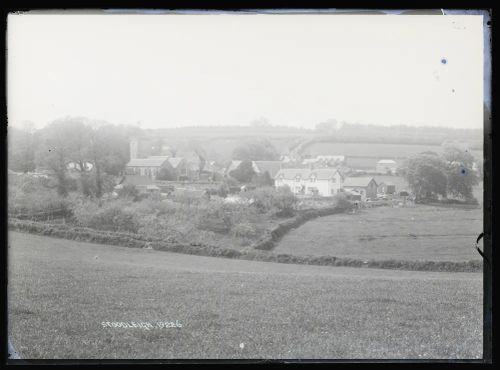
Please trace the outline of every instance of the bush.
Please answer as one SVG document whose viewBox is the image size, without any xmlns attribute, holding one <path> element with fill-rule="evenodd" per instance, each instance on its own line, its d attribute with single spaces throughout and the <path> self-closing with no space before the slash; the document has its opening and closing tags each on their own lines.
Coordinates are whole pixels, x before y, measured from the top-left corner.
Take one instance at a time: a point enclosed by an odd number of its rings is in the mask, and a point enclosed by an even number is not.
<svg viewBox="0 0 500 370">
<path fill-rule="evenodd" d="M 336 194 L 333 199 L 334 201 L 334 206 L 342 210 L 346 210 L 352 207 L 352 205 L 351 201 L 349 201 L 346 195 L 341 193 L 337 194 Z"/>
<path fill-rule="evenodd" d="M 155 215 L 149 215 L 140 218 L 140 228 L 138 229 L 138 233 L 147 237 L 159 238 L 167 242 L 177 242 L 183 238 L 182 234 L 169 222 L 168 218 Z"/>
<path fill-rule="evenodd" d="M 277 188 L 271 187 L 264 187 L 249 191 L 241 194 L 241 196 L 251 200 L 252 202 L 252 206 L 260 213 L 275 212 L 278 216 L 288 217 L 293 216 L 295 212 L 297 204 L 297 199 L 288 187 L 281 187 Z"/>
<path fill-rule="evenodd" d="M 133 200 L 138 200 L 139 192 L 135 186 L 131 184 L 127 184 L 123 186 L 123 188 L 118 191 L 118 196 L 121 198 L 127 198 Z"/>
<path fill-rule="evenodd" d="M 20 187 L 13 187 L 9 186 L 8 193 L 8 208 L 9 214 L 28 214 L 46 212 L 52 212 L 58 210 L 62 210 L 66 211 L 70 209 L 71 205 L 69 200 L 59 196 L 56 190 L 44 188 L 31 183 L 26 188 Z M 30 191 L 26 190 L 30 187 Z"/>
<path fill-rule="evenodd" d="M 122 231 L 136 233 L 140 226 L 136 213 L 128 205 L 130 204 L 125 200 L 116 200 L 106 202 L 101 205 L 92 201 L 82 201 L 75 205 L 73 209 L 73 213 L 79 225 L 99 230 Z"/>
<path fill-rule="evenodd" d="M 196 226 L 202 230 L 206 230 L 218 233 L 226 234 L 230 231 L 233 224 L 231 217 L 230 212 L 228 212 L 229 207 L 223 203 L 218 201 L 214 201 L 207 207 L 200 208 L 196 220 Z"/>
<path fill-rule="evenodd" d="M 202 203 L 206 200 L 202 193 L 193 191 L 176 191 L 172 199 L 176 202 L 188 205 L 198 205 Z"/>
<path fill-rule="evenodd" d="M 260 188 L 250 191 L 242 193 L 241 196 L 247 199 L 251 200 L 253 207 L 260 213 L 266 213 L 272 210 L 274 205 L 273 200 L 276 194 L 276 189 L 269 187 Z"/>
<path fill-rule="evenodd" d="M 257 229 L 257 227 L 253 224 L 246 222 L 242 222 L 237 224 L 232 227 L 232 232 L 235 237 L 238 237 L 248 239 L 252 239 L 260 235 L 261 231 Z"/>
<path fill-rule="evenodd" d="M 297 204 L 297 199 L 290 189 L 291 188 L 287 187 L 278 187 L 276 190 L 276 195 L 273 200 L 273 205 L 277 208 L 278 212 L 277 215 L 284 217 L 289 217 L 294 216 Z"/>
</svg>

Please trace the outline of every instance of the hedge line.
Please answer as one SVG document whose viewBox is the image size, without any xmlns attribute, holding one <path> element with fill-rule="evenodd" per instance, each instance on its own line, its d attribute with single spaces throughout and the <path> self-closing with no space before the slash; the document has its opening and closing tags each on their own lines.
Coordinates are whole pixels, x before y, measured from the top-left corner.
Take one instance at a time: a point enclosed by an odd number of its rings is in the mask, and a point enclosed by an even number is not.
<svg viewBox="0 0 500 370">
<path fill-rule="evenodd" d="M 290 219 L 284 221 L 264 235 L 264 237 L 251 246 L 255 249 L 264 250 L 270 250 L 274 248 L 276 242 L 280 240 L 283 236 L 291 230 L 300 226 L 312 219 L 344 212 L 347 208 L 335 206 L 336 207 L 327 207 L 319 209 L 311 209 L 302 211 L 296 216 Z"/>
<path fill-rule="evenodd" d="M 340 258 L 329 256 L 297 256 L 285 254 L 280 254 L 248 248 L 241 250 L 230 249 L 195 243 L 183 245 L 173 241 L 166 241 L 156 238 L 139 236 L 135 234 L 101 231 L 85 228 L 56 224 L 52 224 L 14 219 L 9 219 L 9 229 L 19 231 L 48 236 L 95 243 L 122 246 L 133 248 L 150 248 L 156 250 L 187 254 L 261 261 L 294 264 L 378 268 L 421 271 L 474 272 L 482 271 L 482 261 L 452 262 L 383 260 L 379 261 L 373 260 L 364 261 L 360 259 Z"/>
</svg>

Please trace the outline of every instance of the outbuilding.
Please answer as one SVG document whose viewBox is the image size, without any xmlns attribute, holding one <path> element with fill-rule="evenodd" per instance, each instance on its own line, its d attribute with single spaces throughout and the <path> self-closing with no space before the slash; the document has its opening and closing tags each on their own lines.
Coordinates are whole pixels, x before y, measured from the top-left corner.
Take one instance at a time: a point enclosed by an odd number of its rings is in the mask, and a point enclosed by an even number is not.
<svg viewBox="0 0 500 370">
<path fill-rule="evenodd" d="M 360 194 L 363 201 L 364 201 L 368 198 L 375 198 L 377 194 L 377 184 L 373 177 L 348 177 L 344 180 L 343 187 L 344 191 L 354 191 Z"/>
</svg>

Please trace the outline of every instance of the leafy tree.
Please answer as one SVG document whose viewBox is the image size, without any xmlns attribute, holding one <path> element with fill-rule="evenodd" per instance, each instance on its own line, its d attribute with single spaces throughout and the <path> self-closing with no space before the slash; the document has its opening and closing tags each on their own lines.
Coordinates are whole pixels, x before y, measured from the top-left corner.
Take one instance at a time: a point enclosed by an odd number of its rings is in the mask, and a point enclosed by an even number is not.
<svg viewBox="0 0 500 370">
<path fill-rule="evenodd" d="M 276 193 L 273 199 L 273 204 L 278 210 L 277 215 L 284 217 L 288 217 L 292 216 L 295 212 L 298 200 L 288 186 L 282 186 L 277 188 L 276 189 Z"/>
<path fill-rule="evenodd" d="M 75 147 L 75 143 L 82 138 L 75 138 L 75 132 L 80 133 L 82 122 L 79 120 L 68 119 L 70 120 L 58 120 L 51 123 L 40 131 L 40 137 L 38 149 L 36 155 L 36 161 L 40 166 L 48 168 L 52 170 L 57 180 L 57 190 L 60 195 L 65 196 L 68 194 L 68 178 L 67 174 L 68 170 L 67 165 L 75 159 L 79 160 L 75 154 Z M 76 145 L 77 149 L 80 145 Z"/>
<path fill-rule="evenodd" d="M 279 154 L 274 146 L 266 139 L 255 139 L 246 142 L 234 149 L 233 154 L 233 159 L 238 160 L 248 161 L 257 160 L 279 160 Z"/>
<path fill-rule="evenodd" d="M 247 160 L 244 160 L 237 168 L 229 173 L 230 176 L 237 180 L 241 183 L 250 183 L 255 173 L 253 169 L 252 162 Z"/>
<path fill-rule="evenodd" d="M 416 201 L 426 201 L 434 199 L 439 195 L 446 197 L 447 186 L 446 165 L 441 157 L 431 154 L 420 154 L 409 159 L 406 177 L 409 184 L 416 197 Z"/>
<path fill-rule="evenodd" d="M 17 172 L 27 172 L 34 171 L 36 167 L 35 158 L 35 148 L 37 141 L 33 132 L 33 128 L 28 125 L 26 125 L 24 129 L 9 128 L 7 136 L 8 142 L 8 168 Z"/>
<path fill-rule="evenodd" d="M 270 175 L 268 171 L 266 171 L 262 174 L 255 174 L 252 179 L 252 182 L 257 185 L 260 186 L 270 186 L 274 185 L 274 182 Z"/>
<path fill-rule="evenodd" d="M 110 124 L 103 124 L 97 128 L 98 134 L 102 139 L 102 142 L 106 143 L 106 149 L 103 153 L 102 164 L 102 168 L 105 173 L 116 176 L 120 175 L 125 169 L 125 167 L 129 160 L 129 141 L 131 136 L 138 135 L 135 128 L 127 126 L 117 126 Z"/>
<path fill-rule="evenodd" d="M 154 155 L 161 155 L 163 144 L 163 138 L 159 137 L 155 139 L 154 138 L 151 150 L 151 154 Z"/>
<path fill-rule="evenodd" d="M 268 119 L 264 117 L 259 117 L 261 118 L 256 119 L 251 122 L 251 126 L 257 128 L 267 128 L 272 127 L 272 126 Z"/>
<path fill-rule="evenodd" d="M 447 183 L 447 191 L 454 196 L 468 200 L 473 200 L 473 186 L 477 185 L 479 181 L 478 174 L 473 170 L 474 158 L 468 151 L 455 146 L 447 146 L 445 148 L 443 156 L 446 163 Z"/>
<path fill-rule="evenodd" d="M 121 126 L 115 126 L 103 121 L 91 121 L 85 118 L 76 117 L 70 117 L 55 121 L 40 131 L 40 147 L 37 153 L 37 162 L 41 165 L 52 169 L 58 181 L 58 190 L 61 195 L 66 195 L 70 189 L 68 184 L 67 167 L 70 162 L 75 163 L 75 168 L 79 173 L 80 188 L 85 196 L 91 195 L 100 198 L 109 188 L 110 176 L 116 176 L 122 173 L 129 158 L 128 145 L 130 136 L 138 134 L 132 129 Z M 86 165 L 91 162 L 91 168 Z"/>
<path fill-rule="evenodd" d="M 315 128 L 319 133 L 326 134 L 331 134 L 335 132 L 337 128 L 337 122 L 335 119 L 332 119 L 316 124 Z"/>
</svg>

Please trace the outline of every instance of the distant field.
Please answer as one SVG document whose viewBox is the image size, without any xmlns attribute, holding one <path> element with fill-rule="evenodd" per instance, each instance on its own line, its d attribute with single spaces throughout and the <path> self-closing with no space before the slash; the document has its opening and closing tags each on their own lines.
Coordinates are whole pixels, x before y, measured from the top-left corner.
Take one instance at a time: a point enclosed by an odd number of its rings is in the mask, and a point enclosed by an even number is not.
<svg viewBox="0 0 500 370">
<path fill-rule="evenodd" d="M 479 260 L 480 256 L 473 248 L 476 238 L 483 230 L 483 220 L 482 209 L 464 209 L 453 207 L 439 207 L 419 205 L 415 207 L 400 208 L 382 207 L 361 210 L 356 214 L 340 214 L 314 219 L 285 235 L 273 252 L 301 255 L 326 255 L 351 258 L 445 261 L 458 261 Z"/>
<path fill-rule="evenodd" d="M 11 232 L 9 236 L 9 334 L 15 349 L 24 358 L 109 358 L 159 359 L 178 358 L 323 358 L 340 359 L 379 358 L 440 359 L 481 358 L 482 351 L 482 273 L 435 273 L 279 264 L 184 255 L 148 250 L 84 243 Z M 182 328 L 151 329 L 129 328 L 104 328 L 101 322 L 177 321 L 182 324 Z"/>
<path fill-rule="evenodd" d="M 439 154 L 443 152 L 443 147 L 439 145 L 420 145 L 398 144 L 376 143 L 352 143 L 321 142 L 308 145 L 304 151 L 305 154 L 309 154 L 313 156 L 320 155 L 343 155 L 354 158 L 347 158 L 347 165 L 358 168 L 374 168 L 376 163 L 379 159 L 390 158 L 407 158 L 425 151 L 433 151 Z M 472 153 L 476 159 L 483 158 L 483 152 L 479 150 L 473 150 Z"/>
</svg>

